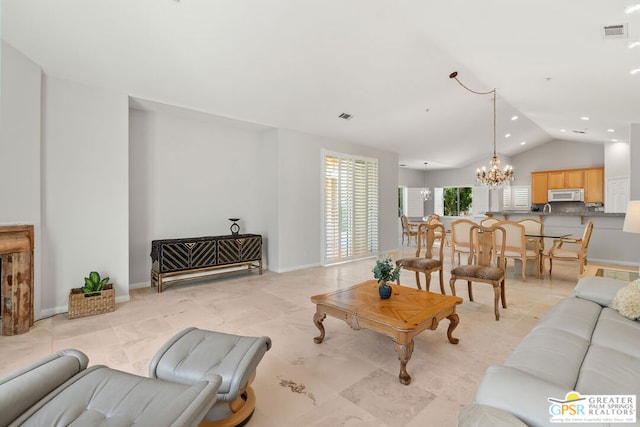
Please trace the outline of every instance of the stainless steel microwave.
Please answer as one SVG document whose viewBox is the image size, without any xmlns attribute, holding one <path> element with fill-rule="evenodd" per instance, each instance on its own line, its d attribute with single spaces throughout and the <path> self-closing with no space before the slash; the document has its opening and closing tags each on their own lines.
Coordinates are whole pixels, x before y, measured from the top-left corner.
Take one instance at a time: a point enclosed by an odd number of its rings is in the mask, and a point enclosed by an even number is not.
<svg viewBox="0 0 640 427">
<path fill-rule="evenodd" d="M 568 189 L 548 190 L 548 202 L 573 201 L 584 201 L 584 189 L 580 188 L 581 189 Z"/>
</svg>

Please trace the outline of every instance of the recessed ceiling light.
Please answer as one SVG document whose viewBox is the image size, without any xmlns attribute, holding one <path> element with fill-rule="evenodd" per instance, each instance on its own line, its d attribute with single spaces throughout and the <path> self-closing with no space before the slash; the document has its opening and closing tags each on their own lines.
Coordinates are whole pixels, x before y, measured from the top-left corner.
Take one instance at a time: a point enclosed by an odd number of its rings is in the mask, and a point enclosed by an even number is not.
<svg viewBox="0 0 640 427">
<path fill-rule="evenodd" d="M 560 129 L 561 132 L 566 132 L 566 129 Z"/>
<path fill-rule="evenodd" d="M 615 129 L 612 129 L 610 128 L 606 130 L 609 132 L 615 132 Z"/>
<path fill-rule="evenodd" d="M 508 138 L 512 136 L 510 135 L 512 134 L 508 133 L 506 135 L 505 133 L 505 138 Z"/>
<path fill-rule="evenodd" d="M 512 122 L 513 120 L 517 120 L 518 119 L 518 115 L 515 115 L 511 117 Z"/>
<path fill-rule="evenodd" d="M 586 116 L 582 116 L 581 119 L 582 120 L 586 121 L 590 120 L 590 118 Z"/>
<path fill-rule="evenodd" d="M 636 4 L 628 6 L 625 10 L 625 13 L 628 14 L 638 11 L 640 11 L 640 4 L 636 3 Z"/>
<path fill-rule="evenodd" d="M 634 75 L 640 73 L 640 68 L 637 68 L 632 70 L 631 69 L 630 74 Z"/>
<path fill-rule="evenodd" d="M 519 144 L 522 145 L 526 145 L 526 141 L 523 141 Z"/>
<path fill-rule="evenodd" d="M 636 47 L 640 46 L 640 41 L 633 41 L 635 42 L 631 42 L 628 44 L 628 48 L 632 49 Z"/>
</svg>

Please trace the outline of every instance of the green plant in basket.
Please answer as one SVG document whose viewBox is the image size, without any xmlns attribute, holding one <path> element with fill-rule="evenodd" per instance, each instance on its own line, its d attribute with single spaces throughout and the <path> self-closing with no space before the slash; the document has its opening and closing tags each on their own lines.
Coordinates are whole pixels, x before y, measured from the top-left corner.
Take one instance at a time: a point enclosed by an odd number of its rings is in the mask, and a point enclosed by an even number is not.
<svg viewBox="0 0 640 427">
<path fill-rule="evenodd" d="M 374 274 L 374 278 L 376 278 L 381 285 L 388 282 L 392 282 L 396 281 L 399 277 L 400 273 L 400 266 L 394 266 L 392 260 L 389 258 L 378 260 L 377 259 L 376 264 L 372 270 Z"/>
<path fill-rule="evenodd" d="M 102 279 L 100 278 L 100 274 L 94 271 L 89 274 L 89 277 L 84 278 L 85 282 L 85 286 L 81 288 L 82 292 L 86 295 L 96 295 L 100 293 L 108 282 L 110 277 L 106 277 Z"/>
</svg>

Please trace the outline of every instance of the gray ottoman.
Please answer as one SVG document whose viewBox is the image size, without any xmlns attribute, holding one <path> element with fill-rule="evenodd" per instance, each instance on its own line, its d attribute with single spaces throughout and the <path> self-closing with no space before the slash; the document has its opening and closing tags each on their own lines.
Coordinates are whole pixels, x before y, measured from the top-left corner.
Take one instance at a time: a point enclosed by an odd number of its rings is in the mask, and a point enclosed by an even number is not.
<svg viewBox="0 0 640 427">
<path fill-rule="evenodd" d="M 206 375 L 215 374 L 222 376 L 222 383 L 217 392 L 217 401 L 205 418 L 209 426 L 233 426 L 240 425 L 252 415 L 255 407 L 255 394 L 250 386 L 255 374 L 256 368 L 264 355 L 271 347 L 270 337 L 248 337 L 192 328 L 188 328 L 178 333 L 161 347 L 150 362 L 149 373 L 150 377 L 188 385 L 198 382 Z"/>
</svg>

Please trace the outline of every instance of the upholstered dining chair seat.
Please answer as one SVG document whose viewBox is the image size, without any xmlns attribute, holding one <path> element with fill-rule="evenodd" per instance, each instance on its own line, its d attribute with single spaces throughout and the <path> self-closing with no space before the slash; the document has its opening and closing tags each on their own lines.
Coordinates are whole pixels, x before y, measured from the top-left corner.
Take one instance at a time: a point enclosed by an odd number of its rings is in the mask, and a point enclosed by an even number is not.
<svg viewBox="0 0 640 427">
<path fill-rule="evenodd" d="M 454 275 L 464 277 L 472 277 L 480 279 L 489 280 L 499 280 L 504 274 L 504 270 L 501 268 L 489 266 L 475 265 L 461 265 L 451 270 L 451 274 Z"/>
<path fill-rule="evenodd" d="M 505 250 L 505 257 L 519 257 L 522 253 L 519 251 L 517 251 Z M 532 258 L 537 257 L 538 253 L 537 251 L 531 249 L 527 249 L 525 252 L 527 258 L 532 257 Z"/>
<path fill-rule="evenodd" d="M 507 307 L 505 295 L 506 239 L 506 229 L 496 224 L 490 227 L 474 224 L 469 229 L 468 241 L 470 242 L 471 253 L 466 264 L 459 265 L 451 270 L 450 283 L 452 295 L 456 296 L 455 283 L 458 279 L 467 281 L 469 300 L 473 302 L 472 284 L 476 282 L 492 284 L 494 292 L 494 313 L 496 321 L 500 319 L 499 304 L 501 300 L 503 308 Z"/>
<path fill-rule="evenodd" d="M 578 252 L 574 250 L 564 249 L 560 248 L 556 248 L 554 251 L 554 255 L 558 258 L 565 258 L 574 259 L 578 260 L 579 258 Z"/>
<path fill-rule="evenodd" d="M 423 270 L 432 269 L 442 265 L 442 261 L 435 259 L 431 259 L 419 257 L 405 257 L 407 258 L 402 258 L 396 261 L 396 264 L 399 266 Z"/>
</svg>

